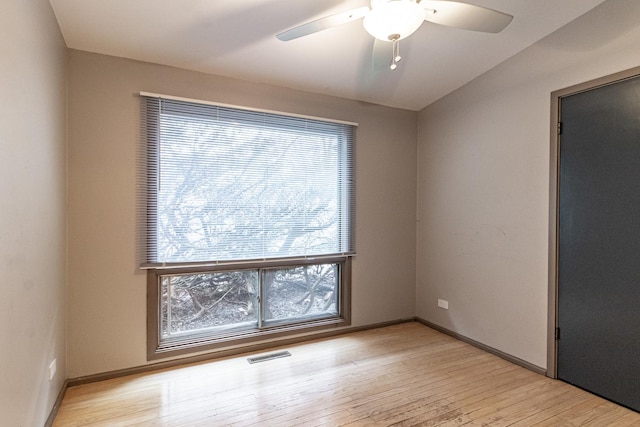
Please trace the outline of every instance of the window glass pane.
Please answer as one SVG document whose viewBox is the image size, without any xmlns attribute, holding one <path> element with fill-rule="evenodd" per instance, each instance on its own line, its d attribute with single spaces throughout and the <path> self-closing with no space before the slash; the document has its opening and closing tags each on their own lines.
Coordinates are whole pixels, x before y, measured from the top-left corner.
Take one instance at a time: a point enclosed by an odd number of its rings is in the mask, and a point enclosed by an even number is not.
<svg viewBox="0 0 640 427">
<path fill-rule="evenodd" d="M 300 320 L 311 318 L 336 316 L 338 312 L 339 278 L 339 266 L 335 264 L 319 264 L 283 269 L 268 269 L 263 271 L 263 286 L 264 320 L 267 324 L 271 321 L 283 321 Z"/>
<path fill-rule="evenodd" d="M 232 329 L 253 328 L 257 327 L 258 311 L 257 301 L 258 281 L 258 272 L 254 271 L 239 271 L 161 276 L 160 280 L 161 316 L 161 340 L 190 333 L 203 332 L 207 330 L 215 334 L 217 330 L 221 332 L 227 332 Z"/>
</svg>

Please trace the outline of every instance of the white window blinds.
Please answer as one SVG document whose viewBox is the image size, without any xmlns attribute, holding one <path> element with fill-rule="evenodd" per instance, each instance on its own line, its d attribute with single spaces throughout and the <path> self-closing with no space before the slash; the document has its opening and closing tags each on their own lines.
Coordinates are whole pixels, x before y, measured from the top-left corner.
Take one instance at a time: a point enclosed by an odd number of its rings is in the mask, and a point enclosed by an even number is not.
<svg viewBox="0 0 640 427">
<path fill-rule="evenodd" d="M 143 95 L 145 123 L 146 154 L 145 249 L 146 265 L 197 263 L 230 263 L 244 261 L 354 254 L 354 173 L 353 169 L 354 125 L 281 114 Z"/>
</svg>

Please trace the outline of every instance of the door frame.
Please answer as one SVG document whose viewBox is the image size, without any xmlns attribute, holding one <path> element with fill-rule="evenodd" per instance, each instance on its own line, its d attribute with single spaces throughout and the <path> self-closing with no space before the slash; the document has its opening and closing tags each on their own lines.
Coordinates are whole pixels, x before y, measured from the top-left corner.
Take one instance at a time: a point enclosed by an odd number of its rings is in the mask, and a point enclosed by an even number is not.
<svg viewBox="0 0 640 427">
<path fill-rule="evenodd" d="M 559 241 L 558 236 L 559 198 L 559 172 L 560 160 L 559 156 L 560 134 L 561 102 L 563 98 L 583 92 L 614 84 L 640 76 L 640 66 L 630 69 L 551 92 L 550 160 L 549 199 L 549 206 L 548 291 L 548 317 L 547 340 L 547 368 L 546 373 L 548 377 L 557 378 L 557 348 L 556 329 L 558 325 L 558 247 Z"/>
</svg>

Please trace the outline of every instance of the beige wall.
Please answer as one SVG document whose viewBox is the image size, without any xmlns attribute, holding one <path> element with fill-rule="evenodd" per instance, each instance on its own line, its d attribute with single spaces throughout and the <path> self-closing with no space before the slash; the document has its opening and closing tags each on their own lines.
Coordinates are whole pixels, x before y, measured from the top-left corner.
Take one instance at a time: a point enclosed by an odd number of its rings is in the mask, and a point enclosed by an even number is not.
<svg viewBox="0 0 640 427">
<path fill-rule="evenodd" d="M 555 90 L 640 65 L 640 4 L 635 0 L 610 0 L 592 11 L 457 91 L 422 111 L 419 116 L 418 159 L 418 206 L 416 314 L 421 317 L 541 367 L 546 367 L 549 159 L 550 133 L 550 93 Z M 437 308 L 437 298 L 449 300 L 449 311 Z"/>
<path fill-rule="evenodd" d="M 0 15 L 1 38 L 0 43 L 0 258 L 2 276 L 0 308 L 0 426 L 38 426 L 44 423 L 62 386 L 65 376 L 65 210 L 65 84 L 66 50 L 48 1 L 38 0 L 4 1 Z M 48 364 L 57 358 L 57 374 L 52 382 L 48 377 Z"/>
<path fill-rule="evenodd" d="M 69 225 L 68 374 L 71 378 L 146 364 L 146 294 L 145 275 L 136 268 L 136 159 L 139 140 L 139 91 L 146 91 L 245 106 L 358 122 L 356 156 L 357 213 L 357 256 L 353 264 L 352 323 L 356 326 L 412 317 L 414 313 L 415 271 L 415 217 L 417 113 L 198 73 L 157 65 L 70 50 L 69 78 Z"/>
</svg>

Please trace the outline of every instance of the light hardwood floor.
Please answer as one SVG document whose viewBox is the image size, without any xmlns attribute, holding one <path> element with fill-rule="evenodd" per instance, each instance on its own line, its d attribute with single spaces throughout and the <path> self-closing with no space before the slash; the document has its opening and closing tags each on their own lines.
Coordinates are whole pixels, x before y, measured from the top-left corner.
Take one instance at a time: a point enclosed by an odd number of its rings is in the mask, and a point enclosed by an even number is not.
<svg viewBox="0 0 640 427">
<path fill-rule="evenodd" d="M 640 414 L 619 406 L 562 382 L 549 379 L 419 324 L 413 322 L 286 347 L 292 356 L 249 365 L 246 355 L 77 386 L 68 389 L 53 426 L 295 426 L 387 426 L 391 425 L 470 426 L 640 426 Z"/>
</svg>

